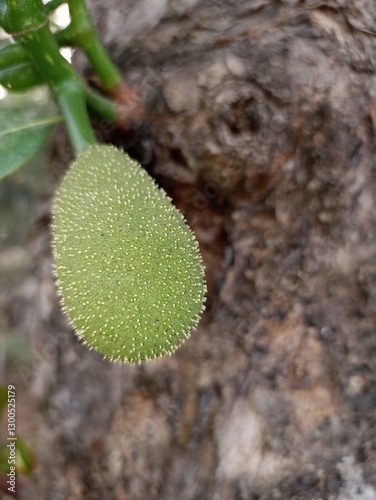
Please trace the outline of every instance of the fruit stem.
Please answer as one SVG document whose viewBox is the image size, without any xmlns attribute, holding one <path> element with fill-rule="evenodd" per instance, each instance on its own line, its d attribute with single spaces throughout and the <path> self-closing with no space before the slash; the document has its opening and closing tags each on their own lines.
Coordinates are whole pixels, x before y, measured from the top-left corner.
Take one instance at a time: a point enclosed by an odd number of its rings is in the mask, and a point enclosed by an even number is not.
<svg viewBox="0 0 376 500">
<path fill-rule="evenodd" d="M 25 49 L 18 44 L 14 43 L 4 48 L 2 53 L 0 50 L 0 83 L 12 91 L 12 82 L 17 91 L 17 86 L 23 90 L 30 88 L 36 85 L 45 83 L 43 76 L 38 70 L 33 61 Z M 119 111 L 115 103 L 92 89 L 82 82 L 84 97 L 89 108 L 98 115 L 113 122 L 117 120 L 119 115 Z"/>
<path fill-rule="evenodd" d="M 83 90 L 80 78 L 69 64 L 60 53 L 58 44 L 47 26 L 43 26 L 35 31 L 26 33 L 20 36 L 20 42 L 30 53 L 38 69 L 42 74 L 52 90 L 54 97 L 62 112 L 65 119 L 69 135 L 76 153 L 88 145 L 96 142 L 94 134 L 92 130 L 86 106 Z"/>
<path fill-rule="evenodd" d="M 86 85 L 84 87 L 84 92 L 87 104 L 91 110 L 100 116 L 113 122 L 117 121 L 118 115 L 118 110 L 116 105 L 111 101 Z"/>
<path fill-rule="evenodd" d="M 48 27 L 48 13 L 65 2 L 61 0 L 52 0 L 44 6 L 40 0 L 0 0 L 0 22 L 6 31 L 11 34 L 16 42 L 0 54 L 0 69 L 7 69 L 26 63 L 25 67 L 20 67 L 28 70 L 28 78 L 24 79 L 24 84 L 31 86 L 38 82 L 38 78 L 49 85 L 55 99 L 63 114 L 71 141 L 76 153 L 96 141 L 89 119 L 86 104 L 95 112 L 111 121 L 116 121 L 118 114 L 117 106 L 109 100 L 85 86 L 75 71 L 59 52 L 59 44 L 75 45 L 83 50 L 100 78 L 104 89 L 110 93 L 121 84 L 121 75 L 111 61 L 105 51 L 95 32 L 84 0 L 67 0 L 71 17 L 71 25 L 54 36 Z M 10 82 L 17 83 L 14 74 Z M 4 78 L 9 76 L 6 71 Z M 31 66 L 26 65 L 29 60 Z"/>
<path fill-rule="evenodd" d="M 60 53 L 58 44 L 48 26 L 48 18 L 40 0 L 7 0 L 7 18 L 6 29 L 13 37 L 30 55 L 37 69 L 51 88 L 54 98 L 63 114 L 71 141 L 76 154 L 88 145 L 97 143 L 89 119 L 81 79 Z"/>
<path fill-rule="evenodd" d="M 59 85 L 55 90 L 55 99 L 62 112 L 74 150 L 78 153 L 88 146 L 97 142 L 93 132 L 86 108 L 82 86 L 73 81 L 67 80 Z"/>
<path fill-rule="evenodd" d="M 94 29 L 84 0 L 67 0 L 71 17 L 71 23 L 63 32 L 59 37 L 65 36 L 75 45 L 84 51 L 89 60 L 100 79 L 104 89 L 110 91 L 121 83 L 121 76 L 117 69 L 109 58 Z"/>
</svg>

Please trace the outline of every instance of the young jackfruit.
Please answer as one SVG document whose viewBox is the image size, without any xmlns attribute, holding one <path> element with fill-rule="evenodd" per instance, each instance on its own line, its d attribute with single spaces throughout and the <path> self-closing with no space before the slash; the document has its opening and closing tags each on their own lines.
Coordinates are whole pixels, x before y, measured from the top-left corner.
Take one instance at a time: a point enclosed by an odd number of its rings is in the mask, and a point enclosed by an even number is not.
<svg viewBox="0 0 376 500">
<path fill-rule="evenodd" d="M 79 337 L 92 348 L 111 360 L 136 363 L 171 353 L 189 336 L 190 331 L 197 323 L 201 314 L 206 290 L 202 263 L 196 240 L 181 214 L 148 174 L 134 161 L 114 147 L 107 145 L 93 145 L 82 151 L 73 163 L 58 189 L 53 209 L 53 246 L 55 261 L 55 272 L 62 305 Z"/>
</svg>

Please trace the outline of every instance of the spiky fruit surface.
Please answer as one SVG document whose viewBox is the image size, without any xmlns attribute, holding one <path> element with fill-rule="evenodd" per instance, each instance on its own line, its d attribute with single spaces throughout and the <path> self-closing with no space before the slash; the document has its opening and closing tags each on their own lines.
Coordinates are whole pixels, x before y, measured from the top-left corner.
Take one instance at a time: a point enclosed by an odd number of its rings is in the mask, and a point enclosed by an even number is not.
<svg viewBox="0 0 376 500">
<path fill-rule="evenodd" d="M 79 154 L 58 189 L 53 210 L 53 244 L 57 282 L 63 307 L 79 337 L 90 346 L 112 360 L 135 363 L 154 358 L 173 352 L 188 337 L 191 330 L 197 323 L 203 308 L 205 285 L 202 263 L 196 240 L 181 214 L 173 205 L 165 193 L 157 187 L 152 178 L 134 161 L 113 146 L 96 145 L 89 147 Z"/>
</svg>

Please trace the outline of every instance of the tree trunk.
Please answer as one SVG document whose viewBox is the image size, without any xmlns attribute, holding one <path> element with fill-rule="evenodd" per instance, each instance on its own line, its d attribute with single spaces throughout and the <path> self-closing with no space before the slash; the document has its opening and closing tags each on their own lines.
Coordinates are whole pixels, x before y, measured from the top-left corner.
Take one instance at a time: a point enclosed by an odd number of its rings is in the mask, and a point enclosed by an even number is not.
<svg viewBox="0 0 376 500">
<path fill-rule="evenodd" d="M 105 44 L 122 71 L 126 82 L 141 93 L 146 115 L 125 133 L 98 122 L 97 132 L 140 159 L 185 214 L 200 242 L 209 284 L 206 312 L 196 332 L 173 356 L 133 367 L 112 364 L 79 344 L 60 311 L 53 279 L 47 227 L 39 231 L 33 240 L 37 279 L 21 290 L 12 320 L 29 335 L 35 361 L 29 379 L 39 406 L 36 474 L 28 481 L 24 499 L 230 500 L 241 499 L 376 499 L 376 216 L 375 141 L 376 113 L 376 8 L 373 0 L 220 0 L 113 0 L 105 2 L 91 0 L 90 8 Z M 65 145 L 55 163 L 65 160 Z"/>
</svg>

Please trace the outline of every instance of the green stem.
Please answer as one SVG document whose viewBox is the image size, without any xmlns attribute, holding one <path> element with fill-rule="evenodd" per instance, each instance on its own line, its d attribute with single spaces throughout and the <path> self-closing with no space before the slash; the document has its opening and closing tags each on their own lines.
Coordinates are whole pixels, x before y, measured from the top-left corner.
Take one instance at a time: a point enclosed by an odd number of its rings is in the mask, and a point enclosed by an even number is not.
<svg viewBox="0 0 376 500">
<path fill-rule="evenodd" d="M 25 90 L 34 86 L 46 83 L 43 76 L 38 70 L 34 62 L 24 48 L 17 44 L 13 44 L 4 48 L 12 50 L 4 52 L 0 51 L 0 83 L 10 90 Z M 90 88 L 84 83 L 82 83 L 83 91 L 87 104 L 91 110 L 100 116 L 114 122 L 118 119 L 118 111 L 117 107 L 112 101 Z M 8 52 L 21 56 L 8 58 Z M 7 59 L 7 65 L 2 64 L 4 55 Z"/>
<path fill-rule="evenodd" d="M 55 98 L 64 116 L 65 121 L 72 144 L 76 154 L 91 144 L 97 143 L 88 117 L 86 106 L 83 98 L 83 94 L 81 86 L 77 86 L 76 82 L 66 81 L 65 84 L 60 85 L 55 91 Z"/>
<path fill-rule="evenodd" d="M 74 34 L 70 24 L 69 26 L 53 34 L 59 46 L 75 46 L 74 35 Z"/>
<path fill-rule="evenodd" d="M 118 111 L 116 105 L 111 101 L 89 87 L 85 85 L 84 90 L 86 101 L 90 109 L 100 116 L 112 122 L 116 121 L 118 117 Z"/>
<path fill-rule="evenodd" d="M 66 2 L 68 0 L 52 0 L 50 1 L 44 5 L 45 12 L 48 14 L 55 10 Z"/>
<path fill-rule="evenodd" d="M 95 71 L 98 75 L 105 89 L 110 90 L 116 87 L 121 81 L 121 75 L 111 61 L 97 36 L 94 29 L 87 9 L 84 0 L 68 0 L 68 2 L 71 18 L 71 25 L 64 31 L 69 34 L 75 45 L 84 51 Z"/>
<path fill-rule="evenodd" d="M 62 56 L 59 51 L 59 47 L 48 27 L 46 14 L 40 0 L 7 0 L 9 25 L 7 29 L 13 36 L 30 55 L 37 69 L 49 85 L 66 121 L 68 131 L 74 148 L 77 153 L 87 146 L 96 142 L 90 123 L 80 78 L 69 64 Z"/>
<path fill-rule="evenodd" d="M 49 84 L 66 121 L 69 134 L 74 148 L 77 153 L 82 149 L 88 145 L 96 142 L 87 111 L 80 79 L 70 65 L 61 55 L 59 51 L 59 47 L 48 27 L 44 26 L 35 32 L 25 33 L 20 41 L 31 54 L 38 69 L 42 73 Z"/>
<path fill-rule="evenodd" d="M 42 77 L 49 85 L 64 117 L 72 143 L 76 153 L 96 141 L 90 122 L 86 106 L 86 101 L 89 106 L 101 115 L 114 122 L 117 117 L 117 110 L 115 105 L 90 89 L 85 89 L 79 77 L 66 60 L 60 55 L 58 43 L 49 29 L 47 13 L 63 3 L 58 0 L 53 0 L 45 7 L 40 0 L 0 0 L 0 20 L 7 32 L 11 34 L 20 45 L 6 50 L 0 57 L 0 69 L 12 65 L 20 69 L 20 62 L 30 61 L 31 65 L 27 67 L 29 72 L 28 78 L 33 81 L 34 71 Z M 60 41 L 66 36 L 85 52 L 101 80 L 104 88 L 108 90 L 115 89 L 121 81 L 121 76 L 105 52 L 93 28 L 84 0 L 68 0 L 72 22 L 60 37 Z"/>
<path fill-rule="evenodd" d="M 59 47 L 52 34 L 46 25 L 36 30 L 25 33 L 15 38 L 29 53 L 39 71 L 44 75 L 47 82 L 54 93 L 61 83 L 67 80 L 72 81 L 79 81 L 79 77 L 68 63 L 59 52 Z"/>
</svg>

